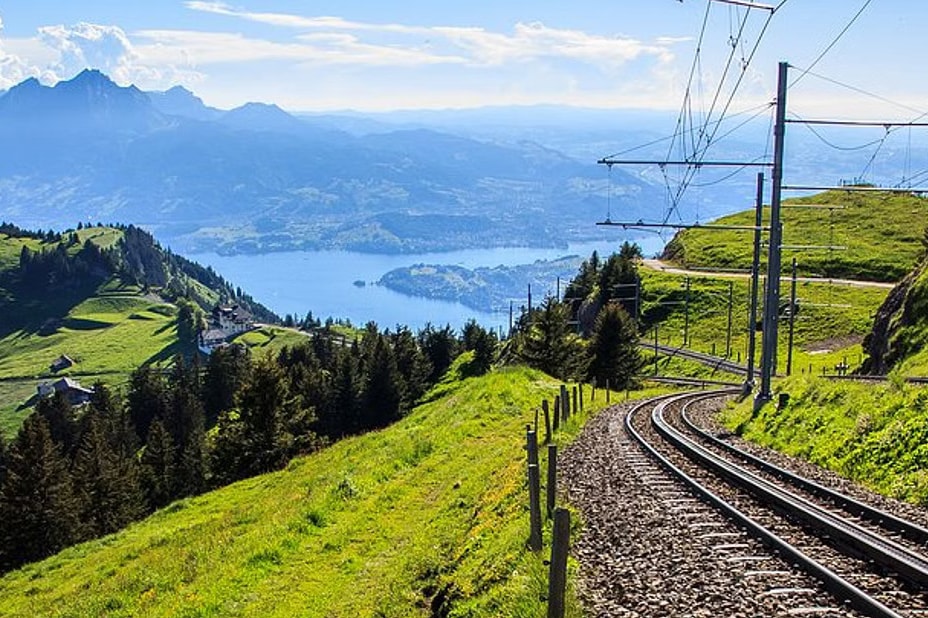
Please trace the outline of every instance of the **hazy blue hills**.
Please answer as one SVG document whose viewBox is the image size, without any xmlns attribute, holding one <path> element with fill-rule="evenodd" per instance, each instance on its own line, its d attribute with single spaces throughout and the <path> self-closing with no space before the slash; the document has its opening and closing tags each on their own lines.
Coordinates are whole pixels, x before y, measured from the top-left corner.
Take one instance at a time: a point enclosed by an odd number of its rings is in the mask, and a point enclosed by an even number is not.
<svg viewBox="0 0 928 618">
<path fill-rule="evenodd" d="M 498 143 L 422 128 L 353 133 L 341 130 L 331 118 L 298 118 L 273 105 L 251 103 L 227 112 L 209 107 L 191 92 L 179 87 L 149 94 L 132 86 L 120 87 L 99 71 L 88 70 L 50 88 L 31 78 L 0 96 L 0 139 L 9 146 L 0 153 L 0 218 L 33 227 L 61 227 L 81 221 L 117 221 L 148 226 L 178 250 L 261 251 L 310 248 L 335 248 L 396 252 L 499 246 L 564 246 L 567 242 L 609 237 L 593 224 L 604 217 L 607 192 L 615 206 L 636 218 L 663 201 L 657 188 L 621 170 L 613 171 L 610 189 L 603 170 L 591 162 L 581 162 L 531 141 Z"/>
</svg>

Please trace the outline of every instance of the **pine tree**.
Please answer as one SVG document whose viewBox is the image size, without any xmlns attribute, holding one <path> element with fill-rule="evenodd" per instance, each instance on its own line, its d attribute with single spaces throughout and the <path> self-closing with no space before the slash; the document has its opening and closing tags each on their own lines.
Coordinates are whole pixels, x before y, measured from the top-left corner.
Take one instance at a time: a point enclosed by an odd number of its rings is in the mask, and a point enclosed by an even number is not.
<svg viewBox="0 0 928 618">
<path fill-rule="evenodd" d="M 409 411 L 424 394 L 429 386 L 428 378 L 431 372 L 431 366 L 427 358 L 419 346 L 415 337 L 407 327 L 397 327 L 396 333 L 390 336 L 392 348 L 396 361 L 396 365 L 405 385 L 404 398 L 402 408 Z"/>
<path fill-rule="evenodd" d="M 251 358 L 247 347 L 237 345 L 221 347 L 212 352 L 207 363 L 203 383 L 203 402 L 206 424 L 211 425 L 215 423 L 221 412 L 231 410 L 235 405 L 235 395 L 247 377 L 251 367 Z"/>
<path fill-rule="evenodd" d="M 475 375 L 481 375 L 489 371 L 495 360 L 498 342 L 495 334 L 479 325 L 475 320 L 470 320 L 463 329 L 463 343 L 465 350 L 474 351 L 474 358 L 470 365 L 471 372 Z"/>
<path fill-rule="evenodd" d="M 6 474 L 8 458 L 8 449 L 5 438 L 2 433 L 0 433 L 0 487 L 2 487 Z"/>
<path fill-rule="evenodd" d="M 368 331 L 362 340 L 362 404 L 361 409 L 362 429 L 370 429 L 384 427 L 399 419 L 405 411 L 401 406 L 404 399 L 404 384 L 397 368 L 396 359 L 386 338 L 378 333 Z"/>
<path fill-rule="evenodd" d="M 242 447 L 245 475 L 252 475 L 280 468 L 286 463 L 289 444 L 291 437 L 285 430 L 285 413 L 293 411 L 293 406 L 283 370 L 269 355 L 256 361 L 237 398 L 237 406 L 242 426 Z"/>
<path fill-rule="evenodd" d="M 333 371 L 333 406 L 341 420 L 330 435 L 336 438 L 360 432 L 362 428 L 360 395 L 361 391 L 361 380 L 359 362 L 359 351 L 355 345 L 338 353 Z"/>
<path fill-rule="evenodd" d="M 203 409 L 199 396 L 199 387 L 196 369 L 187 365 L 180 356 L 174 358 L 174 368 L 172 372 L 168 404 L 163 422 L 175 446 L 173 497 L 182 497 L 201 493 L 205 488 L 207 473 L 207 458 L 205 450 L 205 429 Z"/>
<path fill-rule="evenodd" d="M 431 324 L 427 324 L 425 328 L 419 332 L 418 338 L 422 349 L 432 367 L 428 380 L 432 384 L 438 382 L 460 352 L 458 339 L 449 324 L 440 329 L 434 328 Z"/>
<path fill-rule="evenodd" d="M 57 391 L 50 396 L 40 399 L 36 406 L 36 413 L 46 421 L 52 441 L 61 446 L 62 453 L 69 458 L 73 453 L 76 446 L 79 429 L 72 406 L 67 399 L 64 393 Z"/>
<path fill-rule="evenodd" d="M 618 303 L 611 303 L 604 308 L 597 317 L 589 347 L 590 362 L 587 377 L 595 380 L 599 385 L 609 383 L 612 388 L 625 389 L 632 385 L 636 373 L 641 367 L 641 359 L 637 331 L 634 321 Z"/>
<path fill-rule="evenodd" d="M 168 398 L 167 386 L 163 377 L 159 371 L 145 364 L 131 373 L 127 399 L 130 418 L 141 443 L 147 442 L 149 427 L 153 420 L 157 418 L 163 419 L 167 416 Z"/>
<path fill-rule="evenodd" d="M 583 362 L 583 350 L 578 336 L 572 332 L 568 323 L 569 317 L 569 307 L 549 295 L 540 308 L 531 313 L 527 329 L 520 336 L 518 342 L 519 354 L 527 364 L 561 380 L 566 380 L 584 373 Z"/>
<path fill-rule="evenodd" d="M 140 516 L 142 511 L 138 474 L 134 461 L 126 461 L 122 454 L 113 448 L 113 436 L 108 436 L 108 425 L 112 426 L 109 420 L 93 409 L 88 412 L 84 431 L 78 447 L 73 466 L 72 476 L 81 505 L 80 517 L 85 538 L 92 538 L 117 531 Z"/>
<path fill-rule="evenodd" d="M 74 493 L 67 461 L 58 445 L 52 439 L 48 424 L 40 415 L 32 414 L 25 421 L 10 448 L 7 473 L 0 491 L 0 557 L 3 566 L 10 568 L 48 556 L 69 545 L 79 538 L 78 503 Z"/>
<path fill-rule="evenodd" d="M 168 504 L 174 496 L 174 481 L 175 473 L 174 469 L 175 449 L 170 435 L 160 419 L 155 419 L 150 426 L 148 434 L 148 440 L 142 452 L 140 462 L 141 468 L 140 472 L 142 488 L 149 508 L 153 510 L 160 508 Z"/>
</svg>

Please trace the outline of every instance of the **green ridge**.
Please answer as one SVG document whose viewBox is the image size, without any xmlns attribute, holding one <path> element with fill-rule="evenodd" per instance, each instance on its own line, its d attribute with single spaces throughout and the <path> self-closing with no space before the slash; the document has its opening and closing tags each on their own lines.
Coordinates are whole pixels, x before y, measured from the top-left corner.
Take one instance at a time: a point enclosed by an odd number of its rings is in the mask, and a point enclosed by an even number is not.
<svg viewBox="0 0 928 618">
<path fill-rule="evenodd" d="M 913 195 L 890 193 L 855 193 L 843 191 L 830 191 L 816 195 L 785 200 L 781 213 L 784 245 L 825 247 L 832 246 L 846 247 L 839 250 L 783 250 L 784 271 L 788 269 L 792 256 L 798 258 L 800 274 L 877 281 L 897 281 L 910 271 L 918 258 L 924 223 L 928 218 L 928 200 Z M 665 249 L 664 258 L 688 267 L 747 269 L 751 268 L 753 231 L 712 231 L 692 229 L 679 232 Z M 754 211 L 750 210 L 723 217 L 713 222 L 717 224 L 754 226 Z M 801 204 L 833 206 L 837 209 L 791 208 Z M 769 210 L 765 208 L 764 219 L 769 221 Z"/>
</svg>

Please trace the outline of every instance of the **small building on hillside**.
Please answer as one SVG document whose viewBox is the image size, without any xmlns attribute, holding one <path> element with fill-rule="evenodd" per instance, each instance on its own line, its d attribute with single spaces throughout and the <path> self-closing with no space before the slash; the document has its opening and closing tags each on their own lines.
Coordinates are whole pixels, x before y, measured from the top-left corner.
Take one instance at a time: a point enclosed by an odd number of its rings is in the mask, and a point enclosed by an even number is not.
<svg viewBox="0 0 928 618">
<path fill-rule="evenodd" d="M 255 326 L 254 317 L 247 311 L 236 305 L 224 306 L 218 305 L 210 312 L 208 327 L 199 334 L 198 347 L 201 352 L 208 355 L 214 350 L 226 344 L 231 339 L 237 335 L 252 330 Z"/>
<path fill-rule="evenodd" d="M 72 367 L 76 362 L 67 355 L 61 355 L 56 359 L 49 365 L 49 369 L 52 373 L 56 373 L 68 368 Z"/>
<path fill-rule="evenodd" d="M 237 305 L 229 306 L 216 306 L 211 313 L 210 324 L 211 328 L 222 330 L 229 336 L 245 332 L 251 329 L 254 323 L 254 319 L 252 315 Z"/>
<path fill-rule="evenodd" d="M 211 328 L 201 332 L 199 336 L 198 345 L 199 350 L 205 354 L 209 355 L 216 349 L 221 346 L 226 344 L 227 334 L 225 331 L 215 328 Z"/>
<path fill-rule="evenodd" d="M 51 382 L 40 383 L 37 388 L 37 393 L 40 398 L 48 397 L 52 395 L 56 392 L 62 392 L 65 396 L 71 405 L 76 406 L 83 405 L 89 401 L 94 392 L 92 389 L 81 386 L 78 381 L 65 377 Z"/>
</svg>

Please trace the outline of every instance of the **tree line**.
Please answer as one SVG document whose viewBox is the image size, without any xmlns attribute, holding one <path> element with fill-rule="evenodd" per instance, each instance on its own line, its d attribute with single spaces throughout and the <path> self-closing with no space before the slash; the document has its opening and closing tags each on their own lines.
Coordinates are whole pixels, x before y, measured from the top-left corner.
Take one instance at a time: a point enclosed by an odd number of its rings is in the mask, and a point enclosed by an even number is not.
<svg viewBox="0 0 928 618">
<path fill-rule="evenodd" d="M 516 330 L 504 351 L 509 358 L 524 362 L 562 380 L 586 381 L 621 389 L 632 387 L 643 362 L 638 347 L 638 325 L 636 317 L 640 313 L 641 281 L 636 265 L 642 251 L 637 245 L 625 242 L 619 251 L 602 261 L 596 251 L 580 265 L 578 274 L 567 284 L 563 299 L 548 296 L 540 306 L 524 313 L 520 318 Z"/>
<path fill-rule="evenodd" d="M 324 329 L 301 345 L 282 349 L 278 354 L 254 357 L 246 347 L 234 345 L 216 349 L 204 362 L 176 357 L 168 371 L 144 365 L 133 372 L 123 394 L 97 383 L 89 404 L 74 409 L 62 393 L 40 400 L 9 445 L 0 438 L 0 568 L 5 571 L 52 554 L 72 544 L 108 534 L 176 500 L 264 472 L 281 469 L 293 456 L 308 453 L 343 437 L 385 426 L 403 417 L 448 368 L 461 351 L 473 350 L 472 373 L 487 371 L 495 356 L 497 341 L 493 334 L 471 321 L 459 336 L 451 327 L 427 327 L 416 334 L 404 327 L 383 331 L 370 322 L 355 341 L 345 344 Z"/>
<path fill-rule="evenodd" d="M 191 282 L 195 281 L 218 293 L 221 302 L 230 302 L 240 305 L 261 321 L 275 323 L 280 321 L 278 316 L 238 288 L 234 287 L 210 267 L 204 267 L 161 247 L 150 233 L 134 225 L 113 225 L 107 226 L 122 232 L 121 239 L 111 247 L 102 248 L 88 238 L 81 244 L 78 233 L 83 227 L 63 232 L 31 232 L 6 223 L 1 223 L 0 233 L 13 237 L 37 240 L 41 243 L 37 248 L 23 247 L 20 252 L 18 267 L 7 274 L 8 283 L 17 289 L 35 295 L 51 293 L 60 294 L 62 290 L 81 290 L 97 286 L 112 276 L 116 276 L 124 283 L 158 291 L 167 300 L 189 299 L 199 303 L 205 310 L 208 301 L 199 297 Z"/>
</svg>

